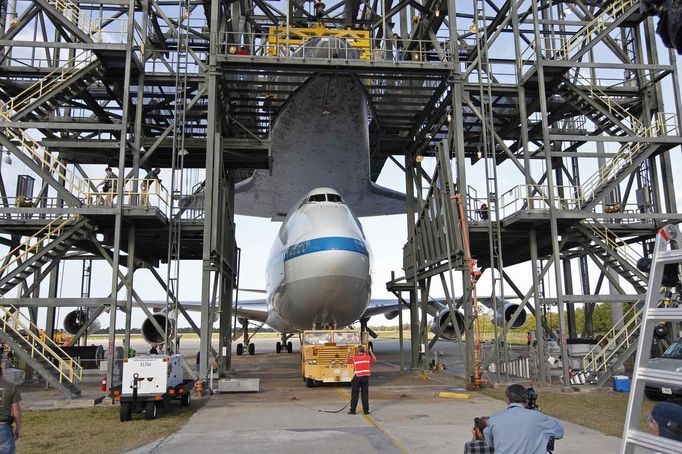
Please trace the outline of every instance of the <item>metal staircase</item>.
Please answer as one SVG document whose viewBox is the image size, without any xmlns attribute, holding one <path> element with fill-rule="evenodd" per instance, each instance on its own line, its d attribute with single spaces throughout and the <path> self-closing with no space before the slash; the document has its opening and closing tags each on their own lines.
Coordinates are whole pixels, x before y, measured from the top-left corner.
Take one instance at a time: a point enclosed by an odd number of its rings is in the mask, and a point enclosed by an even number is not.
<svg viewBox="0 0 682 454">
<path fill-rule="evenodd" d="M 617 0 L 612 2 L 599 12 L 597 16 L 585 25 L 582 29 L 566 38 L 562 38 L 562 45 L 554 54 L 553 59 L 566 61 L 575 60 L 585 53 L 584 48 L 595 36 L 608 30 L 610 24 L 639 10 L 639 0 Z"/>
<path fill-rule="evenodd" d="M 0 296 L 4 295 L 52 260 L 56 260 L 62 257 L 77 241 L 84 240 L 94 227 L 88 220 L 77 215 L 67 218 L 60 216 L 48 224 L 9 252 L 2 260 L 3 265 L 0 269 Z"/>
<path fill-rule="evenodd" d="M 548 55 L 543 58 L 566 61 L 576 61 L 592 48 L 591 42 L 598 42 L 599 36 L 609 32 L 615 25 L 634 13 L 639 11 L 639 0 L 615 0 L 598 12 L 596 16 L 579 30 L 570 34 L 565 38 L 559 38 L 559 46 L 555 48 L 550 47 L 545 49 Z M 533 59 L 538 60 L 544 57 L 539 57 L 540 43 L 533 42 L 527 49 L 523 51 L 521 57 L 518 61 L 519 66 L 522 67 Z M 538 66 L 534 65 L 523 77 L 527 80 L 536 70 Z"/>
<path fill-rule="evenodd" d="M 72 398 L 80 396 L 79 382 L 82 378 L 82 368 L 77 361 L 64 352 L 57 344 L 47 337 L 42 340 L 37 326 L 17 308 L 13 306 L 5 306 L 0 303 L 0 339 L 7 344 L 16 355 L 23 360 L 49 383 L 61 392 L 65 397 Z"/>
<path fill-rule="evenodd" d="M 612 136 L 624 136 L 630 134 L 637 135 L 632 130 L 641 124 L 638 119 L 631 115 L 619 104 L 614 102 L 612 97 L 605 95 L 601 96 L 602 92 L 596 85 L 577 85 L 564 79 L 559 92 L 565 100 L 593 122 L 597 130 Z"/>
<path fill-rule="evenodd" d="M 641 323 L 641 317 L 644 310 L 640 303 L 632 306 L 623 316 L 621 320 L 614 323 L 612 328 L 604 337 L 606 344 L 602 343 L 593 346 L 582 360 L 582 369 L 589 372 L 594 377 L 596 386 L 604 386 L 613 375 L 615 370 L 622 365 L 624 361 L 632 355 L 636 350 Z"/>
<path fill-rule="evenodd" d="M 104 69 L 100 61 L 89 51 L 84 51 L 66 62 L 39 81 L 31 85 L 7 102 L 0 105 L 0 114 L 4 117 L 16 121 L 21 119 L 28 114 L 34 114 L 40 117 L 46 116 L 67 102 L 101 78 Z"/>
<path fill-rule="evenodd" d="M 599 258 L 611 269 L 615 271 L 629 283 L 633 286 L 637 293 L 644 294 L 646 290 L 647 277 L 642 272 L 637 269 L 636 264 L 641 257 L 639 253 L 622 239 L 618 237 L 605 226 L 595 221 L 591 220 L 582 222 L 576 227 L 588 241 L 583 245 L 587 250 Z"/>
<path fill-rule="evenodd" d="M 659 152 L 666 148 L 672 148 L 668 145 L 659 143 L 631 142 L 626 144 L 590 177 L 583 182 L 580 187 L 580 205 L 582 210 L 588 210 L 592 208 L 600 201 L 602 196 L 610 191 L 644 161 L 655 153 Z M 657 113 L 654 124 L 649 127 L 636 130 L 638 137 L 657 137 L 677 134 L 679 130 L 674 115 L 665 113 Z"/>
</svg>

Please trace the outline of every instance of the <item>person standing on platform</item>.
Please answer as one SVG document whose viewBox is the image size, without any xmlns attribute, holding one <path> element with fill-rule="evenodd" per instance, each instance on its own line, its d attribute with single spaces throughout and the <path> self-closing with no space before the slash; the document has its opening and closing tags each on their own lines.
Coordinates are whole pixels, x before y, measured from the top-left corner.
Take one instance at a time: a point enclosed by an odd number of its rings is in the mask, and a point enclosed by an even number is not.
<svg viewBox="0 0 682 454">
<path fill-rule="evenodd" d="M 12 383 L 6 381 L 2 375 L 2 368 L 0 368 L 0 452 L 4 454 L 15 454 L 16 450 L 15 441 L 19 439 L 21 434 L 21 409 L 20 405 L 21 397 L 18 387 Z M 12 424 L 16 424 L 13 431 Z"/>
<path fill-rule="evenodd" d="M 358 396 L 361 395 L 363 411 L 365 415 L 369 415 L 369 401 L 368 397 L 369 383 L 369 378 L 371 374 L 370 368 L 376 361 L 376 357 L 371 349 L 368 356 L 365 352 L 365 347 L 361 345 L 357 349 L 357 354 L 351 358 L 348 359 L 348 363 L 354 365 L 355 374 L 351 382 L 352 389 L 351 396 L 351 400 L 349 414 L 356 414 L 356 410 L 358 401 Z"/>
<path fill-rule="evenodd" d="M 148 205 L 149 201 L 149 192 L 152 186 L 156 181 L 159 186 L 161 184 L 161 180 L 158 176 L 162 170 L 158 167 L 148 172 L 142 181 L 141 186 L 142 196 L 141 205 Z"/>
</svg>

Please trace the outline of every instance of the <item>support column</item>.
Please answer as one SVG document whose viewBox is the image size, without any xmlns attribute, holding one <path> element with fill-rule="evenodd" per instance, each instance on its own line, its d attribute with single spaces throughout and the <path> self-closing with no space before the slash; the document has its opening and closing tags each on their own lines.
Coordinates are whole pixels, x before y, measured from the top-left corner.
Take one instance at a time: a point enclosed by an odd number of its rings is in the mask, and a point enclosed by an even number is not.
<svg viewBox="0 0 682 454">
<path fill-rule="evenodd" d="M 212 290 L 211 286 L 212 274 L 216 272 L 213 260 L 217 224 L 215 214 L 220 182 L 221 152 L 219 102 L 218 80 L 219 70 L 216 57 L 220 46 L 220 34 L 221 2 L 211 2 L 211 12 L 210 37 L 207 80 L 207 131 L 206 154 L 206 181 L 205 185 L 202 266 L 202 277 L 200 343 L 199 379 L 204 380 L 208 377 L 209 354 L 212 334 L 211 303 Z"/>
<path fill-rule="evenodd" d="M 538 380 L 541 382 L 547 382 L 548 378 L 545 373 L 545 345 L 544 330 L 542 324 L 542 310 L 540 298 L 540 292 L 539 281 L 537 272 L 538 268 L 538 260 L 537 239 L 536 230 L 532 227 L 529 232 L 529 242 L 531 259 L 533 290 L 533 295 L 536 324 L 537 356 L 538 364 Z"/>
<path fill-rule="evenodd" d="M 568 332 L 569 338 L 577 338 L 577 330 L 576 323 L 575 308 L 573 303 L 566 303 Z M 566 295 L 573 295 L 572 271 L 571 266 L 570 259 L 563 259 L 564 286 Z"/>
<path fill-rule="evenodd" d="M 130 99 L 130 83 L 132 68 L 131 69 L 135 26 L 135 1 L 130 0 L 128 6 L 127 43 L 126 50 L 122 107 L 121 122 L 122 126 L 119 150 L 118 169 L 117 203 L 115 209 L 114 242 L 112 254 L 111 299 L 109 317 L 108 359 L 107 366 L 107 382 L 111 388 L 114 384 L 115 335 L 116 329 L 118 281 L 123 211 L 123 191 L 125 171 L 125 161 L 127 145 L 126 135 L 128 122 Z"/>
</svg>

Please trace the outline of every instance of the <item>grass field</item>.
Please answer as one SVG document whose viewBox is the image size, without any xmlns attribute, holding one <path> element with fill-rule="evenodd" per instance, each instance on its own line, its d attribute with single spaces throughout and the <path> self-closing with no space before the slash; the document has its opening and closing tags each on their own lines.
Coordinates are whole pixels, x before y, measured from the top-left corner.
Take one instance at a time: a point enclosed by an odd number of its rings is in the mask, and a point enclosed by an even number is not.
<svg viewBox="0 0 682 454">
<path fill-rule="evenodd" d="M 119 405 L 108 405 L 82 409 L 27 411 L 23 412 L 22 437 L 17 443 L 17 452 L 22 453 L 35 453 L 108 454 L 125 452 L 171 434 L 180 428 L 196 410 L 203 406 L 206 400 L 193 400 L 190 407 L 181 407 L 179 402 L 172 402 L 167 411 L 159 415 L 156 420 L 146 421 L 141 413 L 133 416 L 134 420 L 124 423 L 119 422 Z"/>
<path fill-rule="evenodd" d="M 536 389 L 539 395 L 537 402 L 542 412 L 557 418 L 597 430 L 605 434 L 620 437 L 623 431 L 629 394 L 625 393 L 605 392 L 581 393 L 565 393 Z M 640 429 L 647 430 L 646 419 L 655 403 L 645 398 L 643 403 Z M 480 390 L 482 394 L 505 401 L 504 388 Z"/>
</svg>

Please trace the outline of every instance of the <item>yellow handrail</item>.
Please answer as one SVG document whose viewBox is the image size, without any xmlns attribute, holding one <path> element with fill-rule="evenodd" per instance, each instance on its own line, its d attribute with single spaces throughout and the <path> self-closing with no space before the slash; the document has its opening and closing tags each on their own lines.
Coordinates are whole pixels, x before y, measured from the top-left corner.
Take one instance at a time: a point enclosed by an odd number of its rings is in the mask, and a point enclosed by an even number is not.
<svg viewBox="0 0 682 454">
<path fill-rule="evenodd" d="M 545 50 L 554 53 L 554 60 L 570 60 L 573 50 L 580 46 L 585 42 L 591 39 L 591 35 L 602 31 L 606 29 L 609 22 L 616 19 L 627 10 L 639 2 L 636 0 L 616 0 L 608 5 L 600 14 L 594 18 L 578 31 L 569 37 L 559 39 L 561 44 L 559 48 L 546 47 Z M 537 57 L 536 42 L 532 42 L 522 53 L 517 59 L 517 65 L 522 69 L 533 57 Z M 527 58 L 524 56 L 528 54 Z"/>
<path fill-rule="evenodd" d="M 59 379 L 60 383 L 65 380 L 73 384 L 82 379 L 82 367 L 72 358 L 61 349 L 53 340 L 48 337 L 46 337 L 44 342 L 34 331 L 38 331 L 38 327 L 31 322 L 19 309 L 12 305 L 8 306 L 13 310 L 8 310 L 6 306 L 0 304 L 0 309 L 4 312 L 4 316 L 0 322 L 4 331 L 11 331 L 23 337 L 30 346 L 30 353 L 32 358 L 36 358 L 36 354 L 45 359 L 59 374 Z M 28 322 L 28 326 L 22 322 L 21 318 Z M 15 326 L 9 323 L 11 319 Z M 57 354 L 56 351 L 60 351 L 61 355 Z M 40 349 L 35 347 L 40 345 Z"/>
<path fill-rule="evenodd" d="M 608 5 L 601 13 L 601 14 L 593 19 L 579 31 L 563 41 L 564 43 L 557 53 L 554 59 L 563 60 L 569 60 L 573 50 L 589 39 L 593 33 L 598 33 L 606 29 L 609 19 L 612 21 L 617 18 L 627 10 L 639 2 L 637 0 L 616 0 Z"/>
<path fill-rule="evenodd" d="M 604 92 L 595 84 L 589 79 L 582 75 L 578 69 L 575 74 L 577 79 L 584 83 L 579 86 L 588 90 L 592 99 L 598 99 L 604 104 L 610 112 L 621 119 L 630 123 L 630 127 L 637 136 L 641 136 L 649 132 L 639 119 L 631 114 L 619 104 L 613 101 L 611 97 Z"/>
<path fill-rule="evenodd" d="M 63 227 L 73 223 L 79 219 L 79 215 L 75 214 L 65 220 L 62 214 L 43 227 L 30 237 L 14 248 L 10 252 L 4 256 L 2 261 L 9 258 L 8 262 L 0 267 L 0 275 L 3 275 L 8 268 L 17 261 L 21 260 L 34 250 L 37 251 L 41 244 L 52 237 L 61 235 Z M 30 242 L 34 240 L 37 240 L 32 244 Z"/>
<path fill-rule="evenodd" d="M 91 52 L 86 50 L 80 53 L 67 61 L 61 66 L 50 73 L 42 79 L 29 86 L 16 96 L 10 100 L 0 105 L 0 113 L 7 119 L 11 119 L 12 116 L 29 105 L 31 100 L 44 94 L 51 90 L 59 84 L 67 81 L 78 75 L 80 70 L 96 60 L 95 56 Z"/>
<path fill-rule="evenodd" d="M 609 181 L 617 175 L 619 171 L 631 164 L 640 152 L 650 144 L 643 142 L 628 142 L 590 177 L 586 181 L 581 184 L 582 200 L 586 201 L 591 200 L 599 187 L 604 183 Z M 662 135 L 673 135 L 677 134 L 678 128 L 675 115 L 662 112 L 658 112 L 653 124 L 647 128 L 638 128 L 638 137 L 654 137 Z"/>
<path fill-rule="evenodd" d="M 48 0 L 48 2 L 66 17 L 69 21 L 74 23 L 83 31 L 90 35 L 96 33 L 97 31 L 91 24 L 88 16 L 81 11 L 78 5 L 68 0 Z"/>
<path fill-rule="evenodd" d="M 68 189 L 77 196 L 81 193 L 82 179 L 70 170 L 58 160 L 52 159 L 50 152 L 33 139 L 27 132 L 21 129 L 16 129 L 4 128 L 3 131 L 9 138 L 19 143 L 19 148 L 24 149 L 31 157 L 39 162 L 42 166 L 46 167 L 56 174 L 64 180 Z M 4 113 L 0 112 L 0 117 L 7 121 L 11 121 Z M 48 160 L 47 156 L 51 157 Z"/>
<path fill-rule="evenodd" d="M 617 252 L 621 256 L 626 259 L 631 266 L 635 267 L 638 260 L 642 258 L 641 254 L 633 248 L 604 225 L 600 224 L 597 226 L 597 222 L 590 222 L 584 221 L 580 223 L 589 228 L 593 234 L 606 243 L 608 247 Z"/>
<path fill-rule="evenodd" d="M 634 304 L 623 316 L 619 322 L 614 323 L 613 328 L 604 337 L 610 340 L 603 347 L 598 344 L 594 345 L 590 351 L 583 357 L 582 362 L 583 369 L 589 369 L 598 373 L 601 369 L 607 369 L 609 361 L 620 351 L 623 346 L 627 347 L 638 339 L 631 339 L 637 336 L 641 323 L 641 316 L 644 310 L 644 306 L 638 309 Z M 618 329 L 617 326 L 623 322 L 622 328 Z"/>
</svg>

